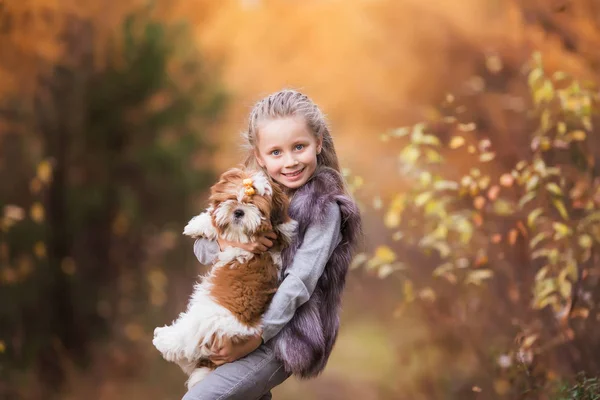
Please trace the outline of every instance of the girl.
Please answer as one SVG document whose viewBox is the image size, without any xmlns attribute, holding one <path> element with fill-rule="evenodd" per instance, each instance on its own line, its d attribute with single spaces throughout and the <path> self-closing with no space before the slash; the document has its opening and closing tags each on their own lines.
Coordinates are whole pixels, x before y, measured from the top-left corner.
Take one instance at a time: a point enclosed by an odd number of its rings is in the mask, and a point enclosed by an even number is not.
<svg viewBox="0 0 600 400">
<path fill-rule="evenodd" d="M 291 200 L 289 214 L 300 224 L 295 242 L 283 252 L 282 280 L 264 317 L 263 334 L 240 344 L 227 343 L 222 348 L 214 349 L 216 355 L 212 359 L 219 367 L 190 389 L 183 400 L 226 399 L 271 399 L 271 388 L 280 384 L 292 374 L 302 378 L 314 377 L 324 369 L 337 337 L 341 296 L 348 267 L 361 230 L 361 222 L 358 209 L 345 188 L 332 139 L 321 111 L 306 95 L 292 90 L 283 90 L 267 97 L 257 103 L 250 113 L 248 131 L 243 135 L 249 151 L 245 166 L 261 168 L 286 190 Z M 268 233 L 255 243 L 247 244 L 199 239 L 194 243 L 194 252 L 201 263 L 210 264 L 221 247 L 236 246 L 254 252 L 266 251 L 272 244 L 273 233 Z"/>
</svg>

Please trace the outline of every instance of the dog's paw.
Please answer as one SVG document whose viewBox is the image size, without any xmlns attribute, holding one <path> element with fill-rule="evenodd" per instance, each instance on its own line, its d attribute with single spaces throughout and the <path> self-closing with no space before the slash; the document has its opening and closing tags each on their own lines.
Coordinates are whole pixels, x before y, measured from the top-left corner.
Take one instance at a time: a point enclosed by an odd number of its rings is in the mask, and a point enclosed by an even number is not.
<svg viewBox="0 0 600 400">
<path fill-rule="evenodd" d="M 217 235 L 216 229 L 213 226 L 211 217 L 208 211 L 192 218 L 185 227 L 183 233 L 185 235 L 193 237 L 204 237 L 210 239 L 216 239 Z"/>
<path fill-rule="evenodd" d="M 181 358 L 181 351 L 179 348 L 180 342 L 179 338 L 172 329 L 168 326 L 162 327 L 157 327 L 154 332 L 153 344 L 156 348 L 162 355 L 167 361 L 174 362 Z"/>
</svg>

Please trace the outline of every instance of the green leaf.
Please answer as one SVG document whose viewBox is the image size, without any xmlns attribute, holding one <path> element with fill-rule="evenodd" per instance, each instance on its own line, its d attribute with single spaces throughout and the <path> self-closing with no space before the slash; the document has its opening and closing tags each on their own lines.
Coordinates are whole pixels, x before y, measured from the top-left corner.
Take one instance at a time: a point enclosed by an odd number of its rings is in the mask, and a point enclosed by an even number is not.
<svg viewBox="0 0 600 400">
<path fill-rule="evenodd" d="M 554 237 L 557 240 L 571 235 L 572 233 L 572 229 L 566 225 L 562 223 L 558 222 L 553 222 L 552 225 L 556 233 Z"/>
<path fill-rule="evenodd" d="M 543 212 L 543 208 L 541 207 L 539 207 L 530 212 L 527 218 L 527 222 L 528 226 L 530 229 L 533 228 L 535 221 Z"/>
<path fill-rule="evenodd" d="M 552 199 L 552 202 L 555 207 L 558 211 L 560 215 L 561 215 L 563 219 L 568 220 L 569 218 L 566 208 L 564 204 L 561 200 L 554 198 L 556 199 Z"/>
<path fill-rule="evenodd" d="M 458 182 L 446 180 L 439 180 L 435 182 L 434 182 L 433 186 L 435 190 L 441 190 L 439 191 L 446 190 L 458 190 L 460 186 Z"/>
<path fill-rule="evenodd" d="M 472 284 L 479 285 L 483 282 L 481 281 L 491 278 L 493 275 L 493 271 L 488 269 L 479 269 L 477 270 L 469 271 L 465 280 L 465 284 Z"/>
<path fill-rule="evenodd" d="M 533 175 L 528 181 L 526 185 L 526 189 L 527 191 L 531 191 L 536 188 L 539 183 L 539 179 L 540 180 L 538 175 Z"/>
<path fill-rule="evenodd" d="M 562 196 L 563 194 L 563 193 L 560 187 L 555 183 L 551 182 L 546 185 L 546 189 L 553 194 L 558 196 Z"/>
<path fill-rule="evenodd" d="M 450 271 L 454 269 L 454 265 L 449 262 L 447 262 L 442 264 L 435 268 L 431 275 L 434 277 L 438 277 L 444 275 L 445 273 Z"/>
<path fill-rule="evenodd" d="M 548 272 L 548 267 L 547 265 L 539 269 L 535 277 L 535 281 L 539 281 L 543 280 L 546 276 Z"/>
<path fill-rule="evenodd" d="M 592 237 L 586 234 L 583 234 L 579 236 L 578 240 L 578 244 L 583 248 L 587 249 L 591 248 L 591 247 L 593 243 Z"/>
<path fill-rule="evenodd" d="M 418 207 L 420 207 L 430 200 L 433 194 L 433 193 L 428 191 L 420 194 L 414 199 L 414 204 Z"/>
<path fill-rule="evenodd" d="M 415 163 L 418 159 L 421 153 L 418 147 L 414 145 L 407 145 L 402 151 L 399 156 L 399 159 L 403 162 L 412 165 L 416 164 Z"/>
<path fill-rule="evenodd" d="M 501 199 L 497 199 L 493 204 L 493 209 L 496 214 L 501 216 L 505 216 L 512 215 L 515 211 L 513 206 L 509 201 Z"/>
<path fill-rule="evenodd" d="M 529 244 L 529 246 L 532 250 L 533 249 L 543 240 L 549 237 L 549 233 L 547 232 L 540 232 L 533 237 Z"/>
<path fill-rule="evenodd" d="M 543 70 L 540 68 L 535 68 L 529 73 L 528 78 L 528 85 L 532 88 L 543 75 Z"/>
<path fill-rule="evenodd" d="M 535 198 L 536 194 L 535 192 L 529 192 L 520 199 L 518 205 L 520 209 L 524 209 L 523 208 L 527 203 Z"/>
<path fill-rule="evenodd" d="M 427 148 L 423 151 L 425 151 L 425 156 L 428 162 L 432 164 L 437 164 L 443 161 L 444 159 L 440 153 L 435 150 L 430 148 Z"/>
</svg>

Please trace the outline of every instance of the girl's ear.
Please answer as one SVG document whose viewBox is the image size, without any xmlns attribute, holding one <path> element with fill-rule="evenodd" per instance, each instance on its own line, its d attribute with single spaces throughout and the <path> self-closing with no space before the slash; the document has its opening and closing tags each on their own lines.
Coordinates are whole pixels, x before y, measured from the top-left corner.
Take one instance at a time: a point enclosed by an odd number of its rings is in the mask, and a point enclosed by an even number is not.
<svg viewBox="0 0 600 400">
<path fill-rule="evenodd" d="M 263 161 L 259 154 L 255 149 L 254 151 L 254 155 L 257 161 L 260 166 L 260 167 L 264 168 L 265 166 Z"/>
<path fill-rule="evenodd" d="M 322 150 L 322 146 L 323 142 L 322 138 L 318 138 L 317 141 L 317 154 L 320 154 Z"/>
</svg>

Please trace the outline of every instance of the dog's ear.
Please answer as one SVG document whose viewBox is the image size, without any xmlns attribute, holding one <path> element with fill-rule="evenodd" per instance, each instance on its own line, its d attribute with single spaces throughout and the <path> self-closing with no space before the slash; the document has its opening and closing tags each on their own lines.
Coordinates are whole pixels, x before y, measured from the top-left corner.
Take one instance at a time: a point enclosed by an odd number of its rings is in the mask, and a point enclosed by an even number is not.
<svg viewBox="0 0 600 400">
<path fill-rule="evenodd" d="M 271 222 L 273 228 L 284 247 L 290 246 L 292 240 L 296 233 L 297 225 L 296 221 L 292 220 L 288 214 L 289 208 L 289 199 L 278 183 L 271 181 L 272 193 L 272 199 Z"/>
<path fill-rule="evenodd" d="M 210 200 L 213 206 L 216 207 L 218 203 L 223 201 L 230 197 L 233 193 L 237 193 L 238 188 L 245 176 L 245 174 L 240 168 L 231 168 L 220 175 L 218 182 L 213 185 L 210 190 L 211 191 Z"/>
</svg>

